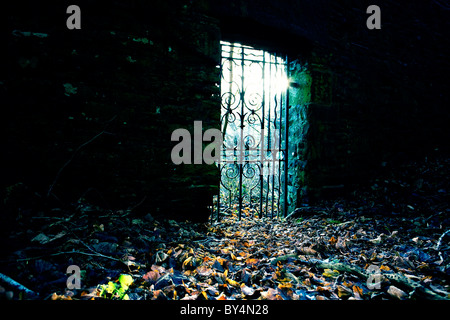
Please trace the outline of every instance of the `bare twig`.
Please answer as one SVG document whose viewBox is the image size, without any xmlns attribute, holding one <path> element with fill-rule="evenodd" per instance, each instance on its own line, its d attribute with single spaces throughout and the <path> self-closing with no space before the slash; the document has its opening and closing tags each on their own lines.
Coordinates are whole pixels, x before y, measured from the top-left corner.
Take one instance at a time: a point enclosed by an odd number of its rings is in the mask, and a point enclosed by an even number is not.
<svg viewBox="0 0 450 320">
<path fill-rule="evenodd" d="M 32 297 L 34 297 L 38 296 L 38 294 L 19 283 L 11 278 L 1 273 L 0 274 L 0 280 L 4 282 L 10 286 L 20 291 L 22 291 L 26 293 L 28 295 Z"/>
<path fill-rule="evenodd" d="M 39 259 L 46 257 L 62 255 L 67 254 L 77 254 L 89 256 L 95 256 L 112 260 L 120 262 L 124 262 L 123 261 L 117 258 L 112 257 L 104 255 L 100 253 L 94 251 L 94 253 L 90 253 L 81 251 L 77 251 L 74 250 L 72 251 L 57 252 L 57 253 L 43 255 L 35 257 L 17 259 L 16 261 L 18 262 L 34 260 Z"/>
<path fill-rule="evenodd" d="M 76 155 L 81 149 L 95 140 L 102 135 L 106 133 L 106 126 L 105 129 L 90 139 L 79 146 L 75 151 L 70 158 L 60 169 L 56 175 L 55 179 L 54 179 L 52 184 L 51 184 L 47 193 L 47 197 L 49 197 L 52 193 L 52 191 L 63 170 L 72 162 Z M 114 120 L 117 116 L 116 114 L 114 117 L 110 119 L 107 123 L 107 125 Z"/>
<path fill-rule="evenodd" d="M 146 197 L 145 195 L 141 201 L 130 208 L 127 210 L 130 212 L 139 206 L 143 203 L 145 203 L 143 202 L 147 199 L 147 195 Z"/>
<path fill-rule="evenodd" d="M 441 244 L 441 242 L 444 236 L 449 232 L 450 232 L 450 228 L 449 230 L 445 231 L 440 237 L 438 240 L 438 242 L 436 246 L 436 250 L 439 250 L 439 248 Z"/>
<path fill-rule="evenodd" d="M 443 4 L 442 2 L 437 0 L 433 0 L 433 2 L 443 9 L 446 10 L 450 10 L 450 4 L 444 2 Z"/>
</svg>

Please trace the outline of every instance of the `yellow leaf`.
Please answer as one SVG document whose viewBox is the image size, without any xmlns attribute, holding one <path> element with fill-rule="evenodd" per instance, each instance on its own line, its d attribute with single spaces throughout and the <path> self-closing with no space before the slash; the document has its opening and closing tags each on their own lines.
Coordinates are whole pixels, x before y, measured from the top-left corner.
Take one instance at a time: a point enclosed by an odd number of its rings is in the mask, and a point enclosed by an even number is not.
<svg viewBox="0 0 450 320">
<path fill-rule="evenodd" d="M 391 269 L 387 266 L 382 265 L 380 268 L 380 270 L 387 271 L 389 271 Z"/>
<path fill-rule="evenodd" d="M 227 278 L 226 281 L 232 286 L 236 287 L 240 287 L 239 283 L 231 279 Z"/>
<path fill-rule="evenodd" d="M 279 284 L 278 287 L 280 290 L 286 289 L 289 289 L 293 287 L 292 283 L 291 282 L 287 282 L 288 283 Z"/>
<path fill-rule="evenodd" d="M 182 267 L 185 268 L 192 259 L 192 256 L 189 257 L 183 262 Z"/>
<path fill-rule="evenodd" d="M 352 292 L 349 288 L 347 288 L 341 285 L 337 285 L 338 293 L 339 298 L 343 298 L 351 296 Z"/>
<path fill-rule="evenodd" d="M 127 289 L 133 282 L 134 281 L 131 275 L 123 274 L 121 274 L 118 280 L 121 286 L 125 289 Z"/>
<path fill-rule="evenodd" d="M 345 281 L 344 280 L 343 285 L 349 288 L 353 286 L 353 284 L 354 283 Z"/>
<path fill-rule="evenodd" d="M 325 269 L 323 275 L 324 276 L 326 277 L 335 278 L 340 274 L 339 271 L 335 270 L 327 269 Z"/>
</svg>

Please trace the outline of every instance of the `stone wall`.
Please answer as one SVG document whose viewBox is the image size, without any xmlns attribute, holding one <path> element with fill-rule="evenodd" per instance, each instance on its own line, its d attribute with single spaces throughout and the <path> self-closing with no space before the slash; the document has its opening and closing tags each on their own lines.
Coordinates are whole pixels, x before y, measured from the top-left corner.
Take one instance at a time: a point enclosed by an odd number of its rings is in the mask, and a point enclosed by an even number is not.
<svg viewBox="0 0 450 320">
<path fill-rule="evenodd" d="M 345 1 L 199 0 L 135 1 L 113 1 L 99 8 L 83 0 L 76 3 L 82 8 L 82 30 L 67 30 L 65 10 L 70 3 L 46 5 L 30 2 L 9 5 L 5 43 L 7 56 L 0 81 L 0 90 L 4 103 L 3 126 L 7 138 L 2 150 L 6 162 L 2 168 L 2 200 L 12 199 L 11 190 L 20 183 L 27 187 L 31 198 L 68 204 L 82 197 L 103 206 L 127 208 L 137 206 L 135 210 L 191 218 L 205 219 L 213 194 L 217 192 L 219 174 L 213 165 L 172 165 L 169 152 L 175 143 L 170 141 L 171 132 L 178 127 L 192 130 L 193 120 L 203 120 L 203 129 L 219 126 L 220 110 L 219 82 L 220 40 L 241 41 L 259 48 L 289 54 L 292 85 L 290 89 L 290 145 L 291 155 L 289 181 L 291 205 L 296 207 L 306 201 L 347 192 L 377 175 L 379 171 L 411 157 L 419 157 L 431 150 L 448 151 L 449 129 L 448 94 L 450 13 L 434 2 L 377 1 L 382 11 L 382 30 L 367 30 L 366 25 L 368 1 Z M 18 201 L 23 206 L 32 202 Z"/>
<path fill-rule="evenodd" d="M 215 67 L 220 63 L 220 33 L 217 20 L 203 14 L 202 4 L 188 1 L 113 1 L 101 7 L 80 0 L 82 30 L 67 30 L 66 25 L 66 9 L 69 4 L 47 4 L 35 3 L 11 5 L 8 15 L 6 74 L 2 74 L 1 85 L 5 119 L 3 127 L 8 133 L 2 156 L 7 161 L 2 168 L 2 199 L 11 198 L 5 191 L 7 187 L 21 183 L 38 198 L 53 205 L 66 205 L 83 198 L 96 205 L 124 209 L 138 205 L 134 210 L 193 220 L 207 218 L 213 193 L 217 193 L 219 175 L 213 165 L 172 165 L 170 152 L 175 143 L 170 141 L 172 131 L 177 128 L 186 128 L 192 132 L 194 120 L 203 120 L 203 130 L 218 126 L 220 114 L 219 70 Z M 20 206 L 28 206 L 25 199 Z"/>
</svg>

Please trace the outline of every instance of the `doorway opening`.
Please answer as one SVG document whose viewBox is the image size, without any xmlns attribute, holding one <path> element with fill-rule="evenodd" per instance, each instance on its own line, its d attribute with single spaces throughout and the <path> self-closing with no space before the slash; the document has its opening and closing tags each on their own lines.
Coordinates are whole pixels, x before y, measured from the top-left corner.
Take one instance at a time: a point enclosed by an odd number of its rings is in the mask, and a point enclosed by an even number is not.
<svg viewBox="0 0 450 320">
<path fill-rule="evenodd" d="M 224 215 L 234 215 L 238 218 L 245 217 L 261 218 L 265 217 L 274 218 L 286 215 L 287 205 L 287 188 L 288 138 L 288 107 L 288 78 L 287 57 L 242 44 L 222 41 L 221 80 L 221 130 L 223 137 L 220 160 L 217 164 L 221 173 L 220 191 L 214 203 L 217 220 Z"/>
</svg>

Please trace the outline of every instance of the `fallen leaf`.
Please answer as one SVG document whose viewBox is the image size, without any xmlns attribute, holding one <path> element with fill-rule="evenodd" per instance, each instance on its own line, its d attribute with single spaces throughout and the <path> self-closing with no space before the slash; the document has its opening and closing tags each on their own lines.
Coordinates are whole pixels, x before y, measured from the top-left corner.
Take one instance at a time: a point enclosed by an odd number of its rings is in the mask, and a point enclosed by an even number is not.
<svg viewBox="0 0 450 320">
<path fill-rule="evenodd" d="M 344 298 L 348 297 L 352 295 L 352 290 L 351 290 L 348 288 L 341 285 L 339 285 L 337 286 L 338 294 L 339 298 Z"/>
<path fill-rule="evenodd" d="M 39 234 L 32 239 L 31 238 L 31 242 L 39 242 L 41 244 L 45 244 L 49 242 L 50 240 L 50 238 L 43 233 L 41 233 Z"/>
<path fill-rule="evenodd" d="M 258 265 L 259 264 L 259 260 L 254 258 L 248 258 L 245 262 L 248 267 L 254 267 Z"/>
<path fill-rule="evenodd" d="M 340 275 L 339 271 L 335 270 L 327 269 L 325 269 L 322 275 L 326 277 L 335 278 L 339 276 Z"/>
<path fill-rule="evenodd" d="M 185 260 L 184 261 L 182 265 L 182 269 L 186 269 L 189 265 L 192 260 L 193 257 L 191 256 L 189 257 Z"/>
<path fill-rule="evenodd" d="M 254 289 L 249 287 L 244 284 L 241 285 L 241 290 L 244 295 L 248 296 L 252 296 L 255 292 L 255 290 Z"/>
<path fill-rule="evenodd" d="M 261 299 L 264 300 L 277 300 L 276 295 L 277 297 L 278 293 L 277 290 L 270 288 L 266 291 L 261 292 Z"/>
<path fill-rule="evenodd" d="M 402 300 L 406 299 L 408 296 L 404 291 L 396 287 L 391 285 L 388 289 L 387 292 L 388 294 L 397 299 Z"/>
<path fill-rule="evenodd" d="M 299 250 L 298 251 L 303 254 L 306 255 L 316 255 L 317 253 L 317 251 L 309 247 L 301 247 L 297 249 Z"/>
<path fill-rule="evenodd" d="M 213 270 L 206 266 L 199 266 L 201 267 L 197 267 L 196 272 L 197 270 L 197 274 L 201 276 L 208 277 L 213 273 Z"/>
<path fill-rule="evenodd" d="M 216 300 L 227 300 L 227 299 L 224 293 L 222 292 Z"/>
<path fill-rule="evenodd" d="M 147 282 L 152 283 L 156 283 L 156 282 L 160 277 L 160 276 L 159 272 L 155 271 L 148 271 L 143 277 L 143 279 Z"/>
<path fill-rule="evenodd" d="M 230 285 L 234 287 L 238 287 L 240 286 L 239 283 L 234 280 L 227 278 L 226 280 Z"/>
<path fill-rule="evenodd" d="M 291 282 L 286 282 L 282 284 L 277 285 L 279 286 L 277 287 L 281 290 L 284 290 L 291 289 L 293 286 Z"/>
<path fill-rule="evenodd" d="M 359 287 L 355 285 L 352 288 L 352 290 L 356 299 L 359 300 L 361 300 L 363 295 L 363 290 Z"/>
</svg>

